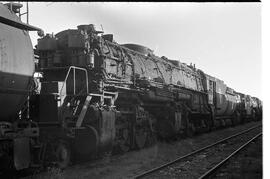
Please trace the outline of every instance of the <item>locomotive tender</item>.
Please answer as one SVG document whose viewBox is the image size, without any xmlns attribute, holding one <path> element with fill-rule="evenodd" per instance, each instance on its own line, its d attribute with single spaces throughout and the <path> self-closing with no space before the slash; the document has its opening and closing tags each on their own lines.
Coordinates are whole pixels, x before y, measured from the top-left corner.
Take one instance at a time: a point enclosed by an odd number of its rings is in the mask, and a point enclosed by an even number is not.
<svg viewBox="0 0 270 179">
<path fill-rule="evenodd" d="M 221 80 L 207 74 L 191 65 L 187 65 L 178 61 L 156 56 L 151 49 L 137 44 L 125 44 L 121 45 L 115 42 L 112 34 L 104 34 L 100 31 L 95 30 L 94 25 L 79 25 L 77 29 L 70 29 L 59 32 L 55 36 L 48 34 L 39 39 L 34 51 L 38 58 L 38 62 L 34 63 L 34 55 L 30 39 L 27 30 L 41 30 L 21 22 L 10 7 L 0 4 L 0 50 L 1 54 L 0 79 L 0 161 L 2 170 L 8 168 L 22 169 L 54 162 L 61 168 L 65 168 L 71 161 L 86 160 L 101 154 L 115 150 L 125 152 L 135 148 L 139 149 L 155 143 L 156 137 L 171 138 L 181 134 L 191 136 L 195 133 L 207 131 L 223 126 L 227 126 L 239 124 L 251 119 L 260 120 L 262 113 L 262 105 L 260 99 L 236 92 Z M 34 72 L 39 75 L 34 77 Z"/>
</svg>

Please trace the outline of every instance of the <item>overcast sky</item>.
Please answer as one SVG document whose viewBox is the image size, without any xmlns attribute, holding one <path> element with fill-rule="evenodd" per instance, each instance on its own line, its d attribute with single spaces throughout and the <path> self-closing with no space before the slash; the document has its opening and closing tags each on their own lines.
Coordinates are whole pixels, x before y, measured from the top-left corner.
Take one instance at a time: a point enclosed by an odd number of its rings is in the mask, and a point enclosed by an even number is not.
<svg viewBox="0 0 270 179">
<path fill-rule="evenodd" d="M 110 3 L 94 2 L 88 3 L 68 2 L 64 3 L 60 2 L 53 3 L 29 2 L 30 18 L 29 17 L 30 24 L 42 28 L 45 33 L 55 33 L 67 29 L 76 29 L 77 25 L 84 24 L 94 24 L 98 30 L 101 30 L 101 23 L 105 32 L 114 34 L 114 39 L 119 43 L 135 43 L 144 45 L 154 50 L 155 54 L 159 56 L 164 56 L 187 63 L 195 63 L 197 68 L 201 69 L 205 72 L 222 80 L 229 86 L 237 91 L 262 98 L 261 89 L 261 5 L 258 3 L 126 3 Z M 30 33 L 34 46 L 37 42 L 37 37 L 36 33 Z"/>
</svg>

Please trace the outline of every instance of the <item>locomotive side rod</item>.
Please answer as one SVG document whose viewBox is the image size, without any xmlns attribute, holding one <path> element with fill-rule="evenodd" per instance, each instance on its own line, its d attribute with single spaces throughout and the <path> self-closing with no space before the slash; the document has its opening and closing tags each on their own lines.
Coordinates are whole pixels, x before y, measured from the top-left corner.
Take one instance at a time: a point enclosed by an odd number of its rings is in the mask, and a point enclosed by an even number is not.
<svg viewBox="0 0 270 179">
<path fill-rule="evenodd" d="M 203 151 L 214 146 L 224 142 L 228 140 L 241 135 L 246 133 L 259 127 L 261 127 L 261 124 L 260 124 L 256 126 L 240 132 L 231 136 L 228 137 L 224 139 L 222 139 L 214 143 L 199 149 L 187 154 L 176 159 L 170 162 L 165 164 L 149 170 L 145 172 L 134 177 L 136 179 L 138 179 L 144 177 L 153 173 L 164 168 L 169 166 L 186 158 Z"/>
</svg>

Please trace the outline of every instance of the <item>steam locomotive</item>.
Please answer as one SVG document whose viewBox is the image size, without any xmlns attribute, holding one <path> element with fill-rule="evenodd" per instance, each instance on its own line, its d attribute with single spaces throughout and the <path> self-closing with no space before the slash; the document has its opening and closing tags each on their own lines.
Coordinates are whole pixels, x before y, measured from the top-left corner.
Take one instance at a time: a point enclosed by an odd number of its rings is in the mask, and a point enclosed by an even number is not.
<svg viewBox="0 0 270 179">
<path fill-rule="evenodd" d="M 31 30 L 40 31 L 40 29 L 21 22 L 14 11 L 20 7 L 0 4 L 0 49 L 1 55 L 0 62 L 0 155 L 1 171 L 9 168 L 22 169 L 37 166 L 43 166 L 49 163 L 55 163 L 61 168 L 65 168 L 70 162 L 90 159 L 102 154 L 114 151 L 126 152 L 133 149 L 140 149 L 156 142 L 157 137 L 167 139 L 183 134 L 191 136 L 197 133 L 209 131 L 216 128 L 240 124 L 252 120 L 262 120 L 262 102 L 257 98 L 237 92 L 230 88 L 221 80 L 207 74 L 191 65 L 187 65 L 176 60 L 156 56 L 151 49 L 137 44 L 125 44 L 121 45 L 115 42 L 112 34 L 105 34 L 95 29 L 94 25 L 80 25 L 75 29 L 64 30 L 54 35 L 48 34 L 39 38 L 34 51 L 27 31 Z M 39 58 L 34 59 L 34 54 Z"/>
</svg>

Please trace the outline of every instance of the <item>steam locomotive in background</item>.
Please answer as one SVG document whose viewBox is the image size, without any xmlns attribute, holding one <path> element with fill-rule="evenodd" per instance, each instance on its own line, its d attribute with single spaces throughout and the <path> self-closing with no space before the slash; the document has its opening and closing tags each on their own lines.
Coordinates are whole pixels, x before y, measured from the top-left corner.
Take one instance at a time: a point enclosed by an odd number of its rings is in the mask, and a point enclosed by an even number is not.
<svg viewBox="0 0 270 179">
<path fill-rule="evenodd" d="M 183 134 L 190 136 L 196 133 L 209 131 L 216 128 L 235 125 L 252 120 L 262 120 L 262 102 L 257 98 L 237 92 L 230 88 L 221 80 L 207 74 L 191 65 L 187 65 L 178 61 L 156 56 L 151 49 L 137 44 L 127 44 L 121 45 L 115 42 L 112 34 L 104 34 L 100 31 L 95 30 L 93 25 L 79 25 L 77 29 L 70 29 L 59 32 L 54 36 L 48 34 L 39 39 L 34 51 L 27 31 L 32 30 L 40 31 L 40 29 L 21 22 L 14 12 L 20 6 L 0 4 L 0 109 L 0 166 L 4 171 L 8 168 L 14 168 L 18 170 L 35 166 L 41 166 L 54 162 L 61 168 L 65 168 L 71 161 L 86 160 L 107 152 L 116 151 L 126 152 L 132 149 L 139 149 L 154 144 L 157 137 L 168 139 Z M 34 59 L 34 54 L 39 57 Z"/>
</svg>

